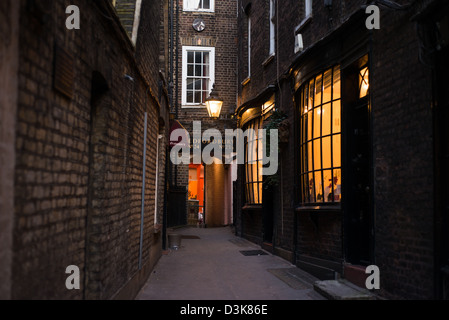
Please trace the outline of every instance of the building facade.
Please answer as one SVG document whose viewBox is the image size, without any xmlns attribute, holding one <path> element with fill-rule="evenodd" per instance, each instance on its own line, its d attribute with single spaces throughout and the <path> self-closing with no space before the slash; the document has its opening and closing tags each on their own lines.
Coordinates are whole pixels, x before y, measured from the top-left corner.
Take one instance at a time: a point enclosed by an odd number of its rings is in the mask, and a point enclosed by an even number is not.
<svg viewBox="0 0 449 320">
<path fill-rule="evenodd" d="M 171 29 L 172 43 L 168 45 L 171 56 L 167 64 L 172 74 L 171 82 L 173 104 L 172 115 L 177 124 L 174 128 L 183 127 L 188 132 L 190 140 L 190 162 L 173 166 L 171 180 L 173 205 L 179 210 L 169 211 L 170 226 L 188 223 L 194 225 L 221 226 L 233 224 L 233 172 L 237 167 L 231 164 L 225 165 L 226 160 L 213 152 L 214 163 L 210 164 L 193 159 L 193 152 L 224 141 L 226 129 L 236 129 L 236 122 L 233 116 L 236 107 L 237 87 L 237 1 L 195 0 L 172 1 L 170 12 L 175 22 Z M 210 118 L 206 106 L 206 101 L 214 85 L 223 103 L 219 118 Z M 217 129 L 221 136 L 209 137 L 201 136 L 210 129 Z"/>
<path fill-rule="evenodd" d="M 163 23 L 159 1 L 77 1 L 77 8 L 67 8 L 67 1 L 6 1 L 0 3 L 1 33 L 6 36 L 1 45 L 0 81 L 1 111 L 1 180 L 0 206 L 1 228 L 0 297 L 7 299 L 97 299 L 133 298 L 144 283 L 161 255 L 162 247 L 161 225 L 163 218 L 165 161 L 169 124 L 169 102 L 164 90 L 164 75 L 160 73 L 159 29 Z M 69 290 L 65 282 L 72 272 L 69 265 L 79 269 L 79 290 Z M 78 7 L 80 20 L 76 29 Z"/>
<path fill-rule="evenodd" d="M 345 278 L 364 287 L 366 265 L 377 265 L 380 270 L 380 295 L 387 298 L 430 299 L 448 297 L 448 214 L 445 208 L 446 190 L 443 182 L 445 178 L 446 130 L 442 124 L 446 118 L 448 80 L 441 76 L 448 71 L 444 58 L 448 49 L 448 26 L 447 5 L 442 1 L 374 1 L 375 7 L 369 7 L 365 1 L 311 1 L 239 0 L 239 40 L 238 119 L 240 128 L 277 128 L 279 132 L 279 169 L 277 175 L 264 177 L 259 146 L 239 169 L 235 208 L 237 233 L 261 245 L 322 279 Z M 248 139 L 246 153 L 261 143 Z"/>
</svg>

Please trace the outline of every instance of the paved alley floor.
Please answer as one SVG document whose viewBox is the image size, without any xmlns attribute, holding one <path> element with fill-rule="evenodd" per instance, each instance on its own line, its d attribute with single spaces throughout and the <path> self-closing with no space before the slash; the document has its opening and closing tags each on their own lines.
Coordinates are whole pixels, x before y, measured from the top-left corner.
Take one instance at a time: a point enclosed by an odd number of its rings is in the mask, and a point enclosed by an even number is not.
<svg viewBox="0 0 449 320">
<path fill-rule="evenodd" d="M 178 250 L 169 250 L 168 254 L 164 254 L 159 261 L 146 284 L 135 299 L 142 300 L 323 300 L 324 298 L 313 290 L 313 282 L 317 279 L 297 268 L 287 261 L 266 252 L 266 255 L 245 256 L 241 251 L 249 251 L 262 250 L 259 246 L 235 236 L 231 227 L 217 228 L 204 228 L 186 227 L 169 231 L 168 233 L 175 233 L 183 235 L 181 246 Z"/>
</svg>

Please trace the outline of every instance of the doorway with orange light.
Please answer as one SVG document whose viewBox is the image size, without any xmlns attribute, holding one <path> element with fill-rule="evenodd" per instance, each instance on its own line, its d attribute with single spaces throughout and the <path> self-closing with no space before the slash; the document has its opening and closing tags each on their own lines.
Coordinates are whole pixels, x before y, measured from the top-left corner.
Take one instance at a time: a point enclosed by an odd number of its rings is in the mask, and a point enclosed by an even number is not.
<svg viewBox="0 0 449 320">
<path fill-rule="evenodd" d="M 189 171 L 188 200 L 188 224 L 200 227 L 220 227 L 232 224 L 233 192 L 233 181 L 235 181 L 236 171 L 236 165 L 227 165 L 215 162 L 209 165 L 199 164 L 189 164 Z"/>
<path fill-rule="evenodd" d="M 203 226 L 205 221 L 204 216 L 205 211 L 204 200 L 204 166 L 201 164 L 189 164 L 189 173 L 188 196 L 188 225 L 194 225 Z"/>
</svg>

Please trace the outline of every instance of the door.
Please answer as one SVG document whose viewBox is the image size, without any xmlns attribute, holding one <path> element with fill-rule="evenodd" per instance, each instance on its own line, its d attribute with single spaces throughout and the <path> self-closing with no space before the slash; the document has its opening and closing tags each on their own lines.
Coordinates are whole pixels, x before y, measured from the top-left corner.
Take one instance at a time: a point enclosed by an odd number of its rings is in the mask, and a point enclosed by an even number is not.
<svg viewBox="0 0 449 320">
<path fill-rule="evenodd" d="M 345 131 L 344 129 L 346 155 L 344 173 L 344 188 L 345 192 L 343 196 L 345 217 L 345 251 L 347 261 L 353 264 L 362 265 L 371 265 L 372 227 L 372 200 L 371 163 L 372 155 L 370 107 L 369 100 L 369 71 L 367 66 L 368 60 L 366 56 L 353 66 L 345 70 L 346 82 L 343 97 L 345 121 Z"/>
<path fill-rule="evenodd" d="M 436 242 L 436 285 L 437 289 L 436 296 L 443 299 L 449 299 L 449 187 L 448 185 L 449 177 L 449 83 L 447 80 L 447 74 L 449 74 L 449 61 L 447 58 L 449 55 L 449 47 L 447 47 L 438 53 L 436 61 L 437 67 L 435 84 L 436 88 L 435 121 L 435 150 L 436 166 L 435 170 L 436 174 L 436 210 L 435 214 Z"/>
</svg>

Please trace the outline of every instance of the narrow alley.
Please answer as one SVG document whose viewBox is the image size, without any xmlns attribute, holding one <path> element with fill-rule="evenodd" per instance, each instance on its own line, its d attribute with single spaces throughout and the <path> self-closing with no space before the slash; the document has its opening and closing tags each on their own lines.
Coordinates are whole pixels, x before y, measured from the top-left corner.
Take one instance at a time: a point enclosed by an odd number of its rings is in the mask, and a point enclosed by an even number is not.
<svg viewBox="0 0 449 320">
<path fill-rule="evenodd" d="M 108 300 L 169 301 L 168 305 L 196 300 L 287 300 L 296 310 L 298 300 L 449 300 L 449 0 L 0 0 L 0 300 Z"/>
<path fill-rule="evenodd" d="M 313 283 L 318 279 L 279 257 L 269 254 L 258 246 L 233 234 L 231 227 L 215 228 L 204 228 L 187 227 L 172 230 L 171 233 L 182 234 L 181 247 L 177 250 L 169 250 L 163 255 L 150 276 L 148 281 L 135 299 L 144 300 L 252 300 L 256 301 L 265 300 L 324 300 L 322 296 L 313 290 Z M 256 255 L 244 256 L 247 251 Z"/>
</svg>

